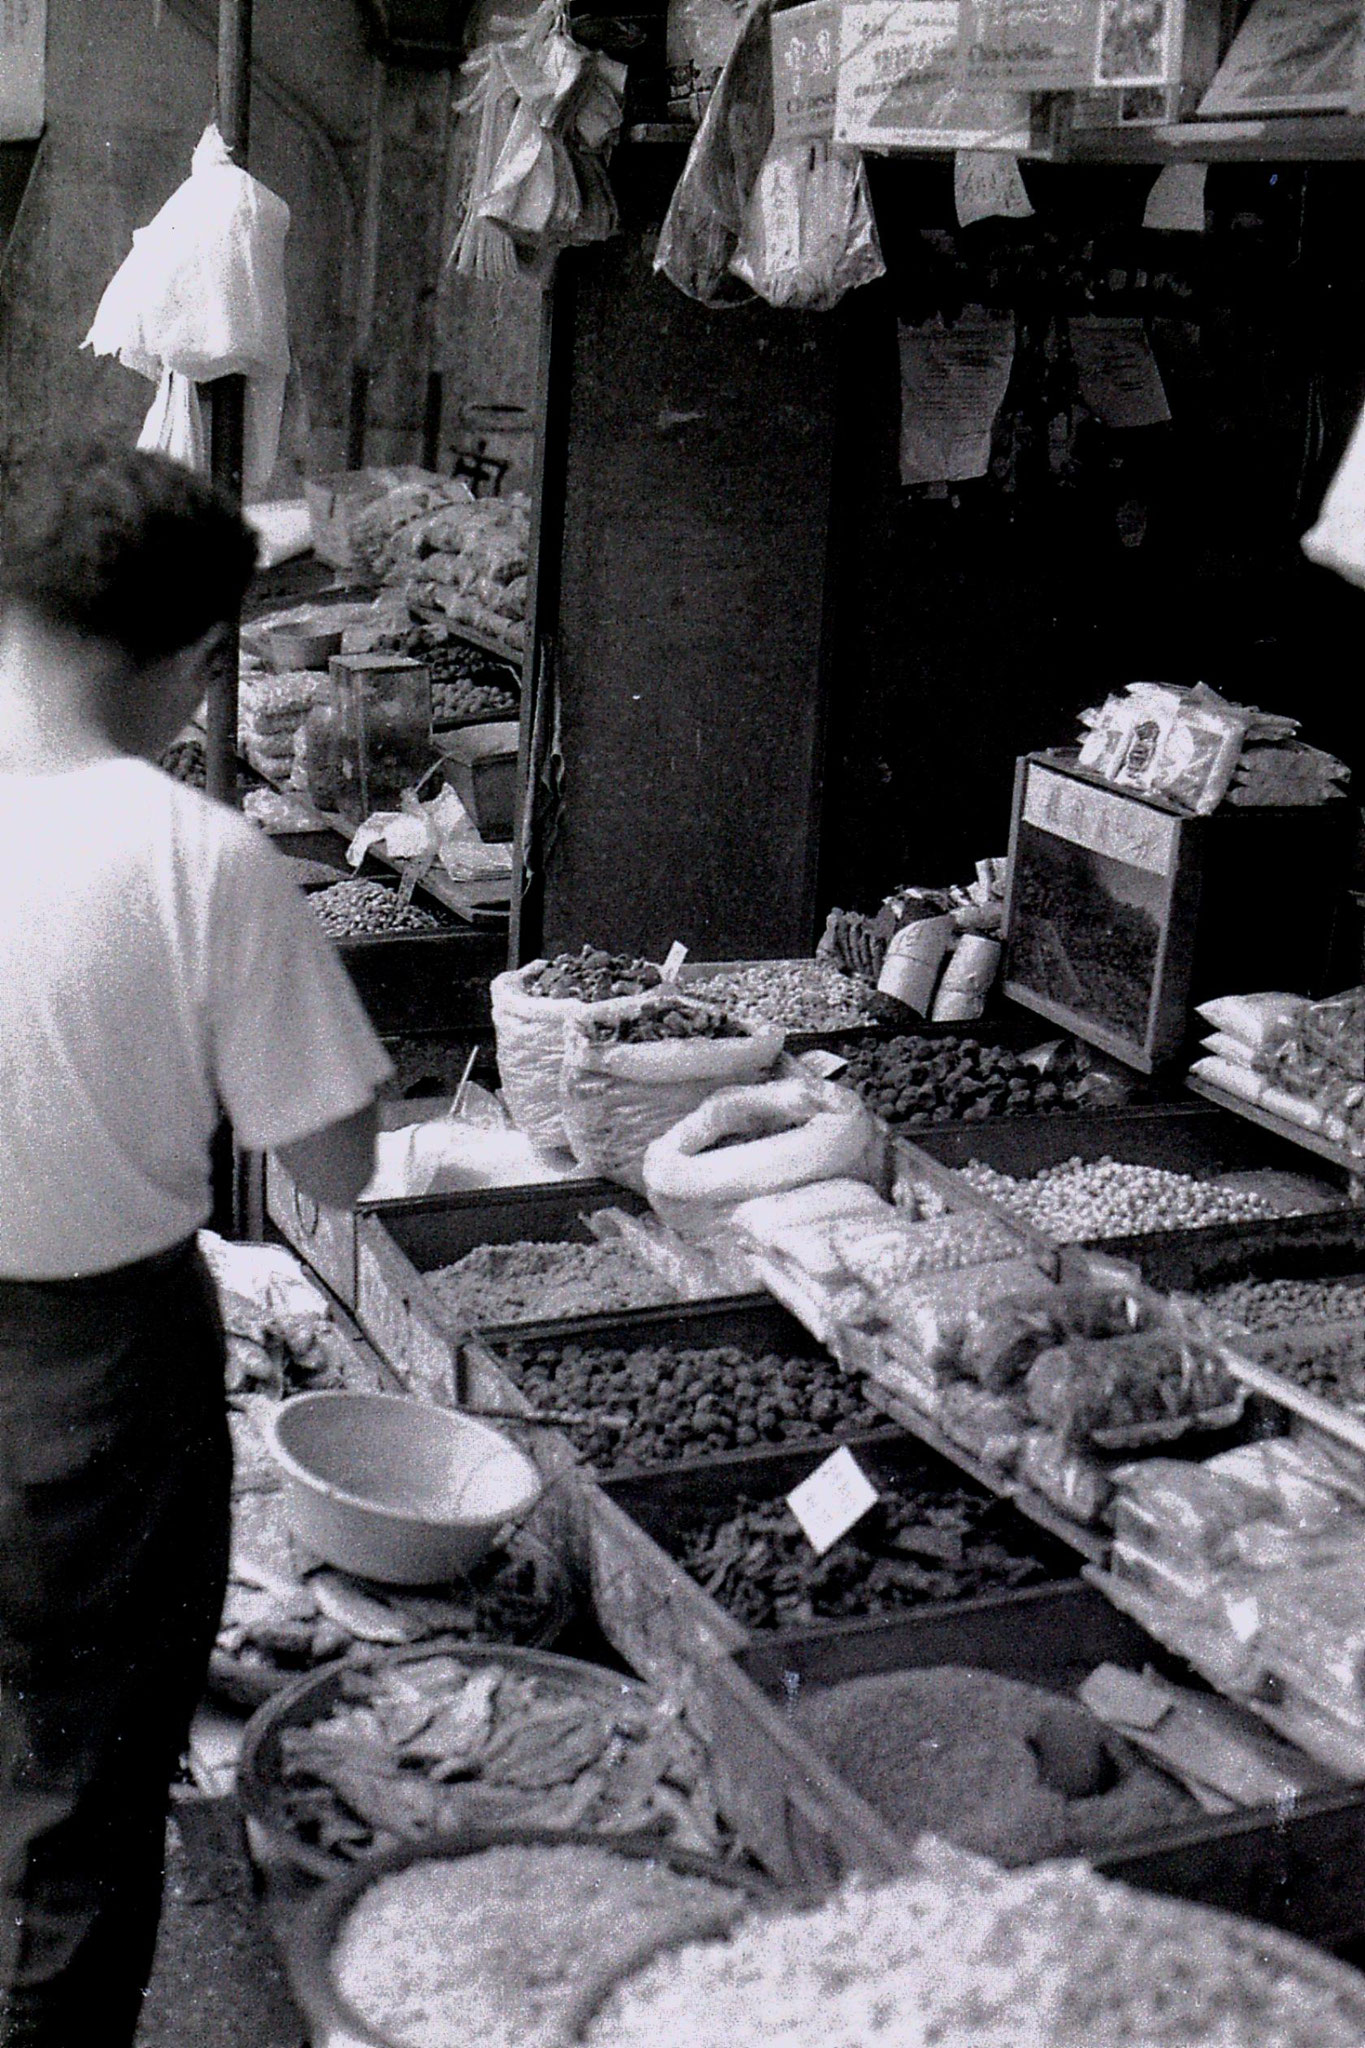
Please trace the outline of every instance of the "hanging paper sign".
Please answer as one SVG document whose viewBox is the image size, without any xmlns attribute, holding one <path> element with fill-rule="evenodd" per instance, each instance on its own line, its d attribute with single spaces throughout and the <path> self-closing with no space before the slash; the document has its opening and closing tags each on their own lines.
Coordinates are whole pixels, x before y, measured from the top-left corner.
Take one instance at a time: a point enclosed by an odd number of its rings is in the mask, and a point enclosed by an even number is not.
<svg viewBox="0 0 1365 2048">
<path fill-rule="evenodd" d="M 972 86 L 1018 90 L 1063 91 L 1089 87 L 1092 78 L 1098 0 L 961 0 L 960 50 L 967 80 Z"/>
<path fill-rule="evenodd" d="M 1014 356 L 1015 332 L 1013 317 L 994 317 L 979 308 L 969 309 L 952 329 L 935 320 L 918 327 L 902 325 L 899 333 L 902 381 L 901 481 L 906 485 L 964 480 L 985 476 L 989 464 L 992 429 L 1007 386 Z"/>
<path fill-rule="evenodd" d="M 1238 116 L 1276 113 L 1353 111 L 1354 76 L 1359 38 L 1360 8 L 1356 0 L 1255 0 L 1199 107 L 1200 115 Z"/>
<path fill-rule="evenodd" d="M 774 15 L 771 26 L 773 70 L 774 137 L 776 141 L 829 139 L 833 135 L 838 34 L 838 0 L 812 0 Z"/>
<path fill-rule="evenodd" d="M 1017 158 L 1000 152 L 957 151 L 954 158 L 954 184 L 955 206 L 959 225 L 966 226 L 987 217 L 1028 218 L 1033 212 L 1021 175 Z"/>
<path fill-rule="evenodd" d="M 1092 317 L 1072 320 L 1069 333 L 1082 400 L 1107 428 L 1127 428 L 1166 423 L 1171 416 L 1159 370 L 1141 319 Z"/>
<path fill-rule="evenodd" d="M 835 140 L 871 150 L 997 148 L 1017 155 L 1028 151 L 1033 144 L 1031 99 L 1027 93 L 968 90 L 958 56 L 959 0 L 847 0 L 841 11 L 835 114 Z"/>
<path fill-rule="evenodd" d="M 1163 86 L 1178 83 L 1181 73 L 1184 0 L 1099 0 L 1093 81 L 1096 86 Z"/>
<path fill-rule="evenodd" d="M 45 57 L 47 0 L 0 0 L 0 142 L 34 141 L 42 135 L 45 118 Z"/>
<path fill-rule="evenodd" d="M 1206 225 L 1205 204 L 1207 164 L 1170 164 L 1161 170 L 1148 196 L 1143 218 L 1143 227 L 1157 231 L 1203 233 Z"/>
</svg>

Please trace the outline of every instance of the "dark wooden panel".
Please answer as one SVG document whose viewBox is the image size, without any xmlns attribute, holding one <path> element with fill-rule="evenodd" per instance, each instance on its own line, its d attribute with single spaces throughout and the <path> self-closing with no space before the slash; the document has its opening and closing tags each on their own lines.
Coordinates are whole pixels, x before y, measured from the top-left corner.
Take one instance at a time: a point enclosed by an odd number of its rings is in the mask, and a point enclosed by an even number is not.
<svg viewBox="0 0 1365 2048">
<path fill-rule="evenodd" d="M 560 286 L 553 346 L 571 355 L 555 431 L 565 435 L 559 613 L 555 649 L 566 770 L 565 801 L 546 871 L 543 936 L 549 949 L 591 938 L 658 954 L 677 936 L 711 959 L 808 952 L 815 936 L 814 883 L 822 737 L 820 658 L 833 428 L 833 320 L 750 307 L 718 313 L 698 306 L 652 272 L 653 234 L 639 229 L 582 258 Z"/>
</svg>

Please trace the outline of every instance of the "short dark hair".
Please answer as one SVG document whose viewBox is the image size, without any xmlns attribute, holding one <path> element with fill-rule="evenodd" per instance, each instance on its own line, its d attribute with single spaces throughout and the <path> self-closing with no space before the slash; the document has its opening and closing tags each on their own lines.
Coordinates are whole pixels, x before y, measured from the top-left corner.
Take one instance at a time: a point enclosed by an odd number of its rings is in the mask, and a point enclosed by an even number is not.
<svg viewBox="0 0 1365 2048">
<path fill-rule="evenodd" d="M 235 618 L 256 564 L 257 539 L 228 495 L 166 456 L 88 440 L 33 459 L 13 481 L 6 506 L 6 541 L 0 556 L 0 600 L 24 607 L 47 622 L 114 643 L 136 662 L 152 662 L 193 644 L 216 624 Z"/>
</svg>

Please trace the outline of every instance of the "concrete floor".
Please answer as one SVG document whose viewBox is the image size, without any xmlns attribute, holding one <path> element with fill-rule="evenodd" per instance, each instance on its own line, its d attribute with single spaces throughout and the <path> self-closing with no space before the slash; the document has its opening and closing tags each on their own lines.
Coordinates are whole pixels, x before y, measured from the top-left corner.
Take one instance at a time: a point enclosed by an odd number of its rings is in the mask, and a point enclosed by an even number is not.
<svg viewBox="0 0 1365 2048">
<path fill-rule="evenodd" d="M 167 1877 L 156 1960 L 137 2038 L 137 2048 L 308 2048 L 304 2022 L 293 2004 L 256 1895 L 235 1801 L 194 1800 L 177 1803 L 168 1831 Z"/>
</svg>

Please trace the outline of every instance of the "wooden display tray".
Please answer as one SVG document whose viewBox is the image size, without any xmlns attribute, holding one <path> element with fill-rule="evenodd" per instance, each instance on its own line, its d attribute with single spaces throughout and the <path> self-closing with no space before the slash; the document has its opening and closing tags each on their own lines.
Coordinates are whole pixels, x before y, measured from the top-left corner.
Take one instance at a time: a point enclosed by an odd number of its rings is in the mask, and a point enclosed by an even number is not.
<svg viewBox="0 0 1365 2048">
<path fill-rule="evenodd" d="M 608 1476 L 598 1482 L 609 1512 L 593 1501 L 591 1576 L 594 1603 L 604 1635 L 635 1670 L 690 1697 L 692 1672 L 760 1637 L 729 1614 L 679 1565 L 670 1548 L 691 1526 L 729 1509 L 741 1497 L 764 1503 L 783 1498 L 828 1456 L 830 1445 L 784 1447 L 754 1454 L 736 1454 L 635 1476 Z M 845 1435 L 872 1483 L 885 1491 L 907 1482 L 945 1491 L 961 1482 L 955 1467 L 902 1432 L 893 1437 Z M 1056 1579 L 1072 1577 L 1075 1563 L 1061 1545 L 1041 1539 L 1038 1555 Z M 816 1625 L 817 1631 L 842 1625 L 831 1622 Z M 703 1717 L 701 1732 L 711 1738 Z"/>
<path fill-rule="evenodd" d="M 357 1244 L 363 1218 L 408 1220 L 419 1236 L 433 1211 L 445 1220 L 434 1231 L 442 1242 L 461 1246 L 435 1263 L 450 1263 L 478 1243 L 514 1241 L 543 1234 L 550 1238 L 581 1235 L 576 1218 L 584 1205 L 635 1207 L 638 1199 L 609 1183 L 593 1180 L 535 1183 L 359 1203 L 347 1210 L 328 1208 L 301 1192 L 281 1160 L 273 1154 L 266 1159 L 266 1212 L 288 1241 L 350 1310 L 357 1306 Z M 380 1101 L 380 1129 L 391 1130 L 442 1112 L 447 1098 L 426 1097 L 400 1101 Z"/>
<path fill-rule="evenodd" d="M 1365 1213 L 1346 1206 L 1321 1211 L 1240 1223 L 1151 1233 L 1144 1236 L 1104 1240 L 1106 1251 L 1137 1265 L 1150 1285 L 1166 1291 L 1196 1291 L 1243 1277 L 1324 1277 L 1365 1272 Z M 1063 1267 L 1073 1248 L 1063 1247 Z"/>
<path fill-rule="evenodd" d="M 766 1864 L 792 1879 L 812 1876 L 810 1851 L 791 1822 L 792 1797 L 831 1770 L 798 1732 L 784 1709 L 805 1692 L 867 1675 L 940 1665 L 972 1666 L 1060 1693 L 1069 1693 L 1102 1661 L 1139 1671 L 1149 1664 L 1188 1686 L 1191 1675 L 1146 1632 L 1087 1585 L 1069 1582 L 881 1621 L 844 1623 L 757 1638 L 730 1661 L 698 1669 L 692 1690 L 710 1727 L 727 1798 Z M 1111 1878 L 1256 1918 L 1330 1948 L 1365 1937 L 1365 1794 L 1356 1786 L 1327 1784 L 1289 1809 L 1260 1807 L 1217 1818 L 1204 1817 L 1087 1855 L 1093 1866 Z M 854 1867 L 878 1875 L 885 1866 L 904 1867 L 910 1846 L 837 1774 L 841 1805 L 825 1802 L 825 1849 L 840 1861 L 827 1878 Z"/>
<path fill-rule="evenodd" d="M 1357 1155 L 1326 1137 L 1219 1087 L 1202 1077 L 1191 1074 L 1186 1079 L 1186 1086 L 1194 1094 L 1232 1115 L 1273 1135 L 1284 1143 L 1332 1164 L 1347 1176 L 1353 1202 L 1365 1202 L 1365 1157 Z"/>
</svg>

